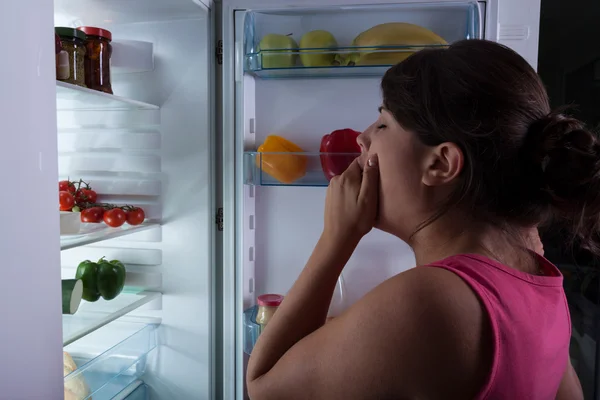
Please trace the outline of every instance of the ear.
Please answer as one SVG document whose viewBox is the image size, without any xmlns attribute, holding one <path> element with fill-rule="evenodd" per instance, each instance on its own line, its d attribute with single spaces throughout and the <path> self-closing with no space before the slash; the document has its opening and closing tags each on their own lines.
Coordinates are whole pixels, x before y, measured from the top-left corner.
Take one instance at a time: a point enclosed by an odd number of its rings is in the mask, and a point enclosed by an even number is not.
<svg viewBox="0 0 600 400">
<path fill-rule="evenodd" d="M 426 155 L 422 183 L 428 186 L 440 186 L 449 183 L 459 176 L 462 171 L 464 163 L 464 158 L 463 153 L 459 147 L 455 144 L 450 142 L 446 142 L 431 148 L 427 157 Z"/>
</svg>

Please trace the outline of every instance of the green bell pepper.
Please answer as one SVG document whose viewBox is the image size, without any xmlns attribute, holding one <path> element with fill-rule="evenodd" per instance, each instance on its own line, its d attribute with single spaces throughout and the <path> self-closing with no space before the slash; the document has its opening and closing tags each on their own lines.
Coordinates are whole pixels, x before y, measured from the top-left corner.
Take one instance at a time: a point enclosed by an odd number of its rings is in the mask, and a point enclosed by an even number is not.
<svg viewBox="0 0 600 400">
<path fill-rule="evenodd" d="M 107 300 L 112 300 L 120 294 L 124 286 L 126 275 L 126 270 L 124 264 L 117 260 L 107 261 L 102 257 L 99 261 L 95 263 L 88 260 L 81 262 L 78 266 L 76 273 L 76 279 L 81 279 L 83 282 L 83 293 L 82 298 L 90 302 L 95 302 L 101 297 Z"/>
</svg>

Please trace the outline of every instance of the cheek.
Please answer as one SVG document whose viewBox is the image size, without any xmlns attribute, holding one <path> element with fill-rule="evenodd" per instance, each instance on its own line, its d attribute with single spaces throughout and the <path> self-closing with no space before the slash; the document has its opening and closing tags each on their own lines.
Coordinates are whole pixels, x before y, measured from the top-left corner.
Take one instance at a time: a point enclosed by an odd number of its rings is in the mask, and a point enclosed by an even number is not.
<svg viewBox="0 0 600 400">
<path fill-rule="evenodd" d="M 421 180 L 421 176 L 419 171 L 415 164 L 410 161 L 407 157 L 396 156 L 390 159 L 386 157 L 380 160 L 380 193 L 383 199 L 386 203 L 401 202 L 407 198 L 411 198 L 415 195 L 420 192 Z"/>
<path fill-rule="evenodd" d="M 378 152 L 380 169 L 379 204 L 379 217 L 378 228 L 402 237 L 412 231 L 418 222 L 415 223 L 420 208 L 422 190 L 421 175 L 417 156 L 413 150 L 407 147 L 397 147 L 396 151 L 384 150 Z"/>
<path fill-rule="evenodd" d="M 372 153 L 377 153 L 380 165 L 380 176 L 385 189 L 386 187 L 394 188 L 409 187 L 414 185 L 421 180 L 419 153 L 409 140 L 400 140 L 396 138 L 383 137 L 388 140 L 375 141 L 369 152 Z"/>
</svg>

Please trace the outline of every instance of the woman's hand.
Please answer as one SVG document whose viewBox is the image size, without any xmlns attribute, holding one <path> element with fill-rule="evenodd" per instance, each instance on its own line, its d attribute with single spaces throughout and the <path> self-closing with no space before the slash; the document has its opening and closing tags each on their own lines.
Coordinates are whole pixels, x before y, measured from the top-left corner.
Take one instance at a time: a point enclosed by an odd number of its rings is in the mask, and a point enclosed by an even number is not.
<svg viewBox="0 0 600 400">
<path fill-rule="evenodd" d="M 375 224 L 378 208 L 379 180 L 378 160 L 376 155 L 372 155 L 365 164 L 364 169 L 361 168 L 357 157 L 344 173 L 333 178 L 330 182 L 327 192 L 325 206 L 325 216 L 323 236 L 330 242 L 338 244 L 358 244 L 362 237 L 370 231 Z"/>
</svg>

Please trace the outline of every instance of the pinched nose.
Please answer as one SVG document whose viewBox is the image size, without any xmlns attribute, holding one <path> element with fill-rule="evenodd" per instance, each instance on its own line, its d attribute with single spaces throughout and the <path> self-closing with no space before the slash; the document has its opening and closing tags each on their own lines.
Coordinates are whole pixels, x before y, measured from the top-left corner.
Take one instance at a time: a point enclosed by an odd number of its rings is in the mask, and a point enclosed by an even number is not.
<svg viewBox="0 0 600 400">
<path fill-rule="evenodd" d="M 361 149 L 362 154 L 363 153 L 368 152 L 371 142 L 371 135 L 374 130 L 375 130 L 377 122 L 376 122 L 372 124 L 364 131 L 357 137 L 357 142 Z"/>
<path fill-rule="evenodd" d="M 368 151 L 364 150 L 362 150 L 361 154 L 358 158 L 358 162 L 361 169 L 365 169 L 364 168 L 367 162 L 369 154 L 368 155 Z"/>
</svg>

